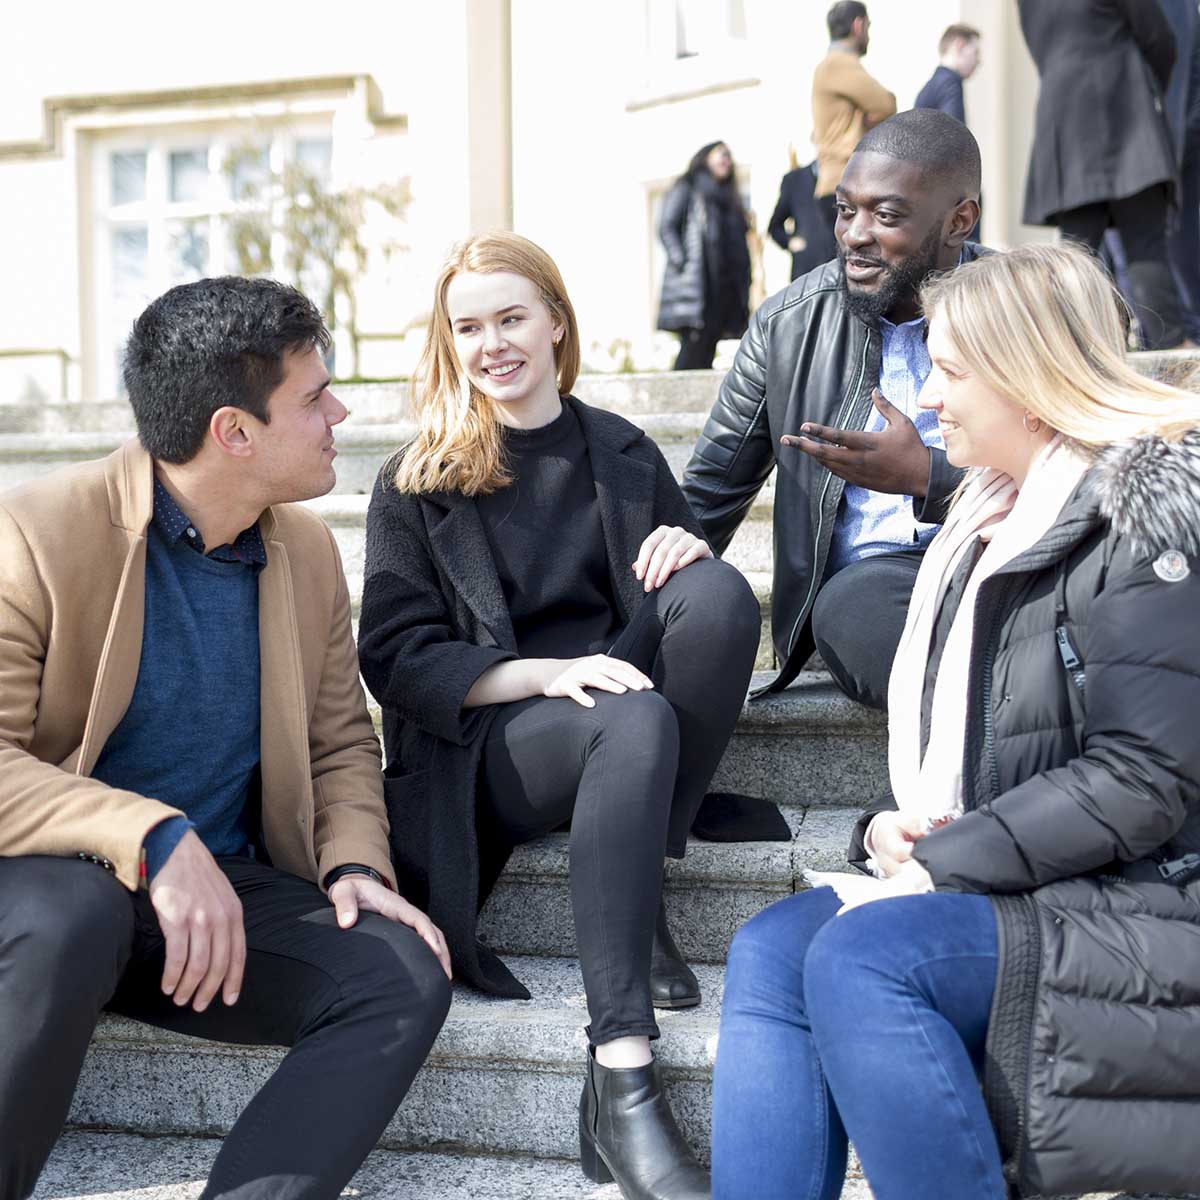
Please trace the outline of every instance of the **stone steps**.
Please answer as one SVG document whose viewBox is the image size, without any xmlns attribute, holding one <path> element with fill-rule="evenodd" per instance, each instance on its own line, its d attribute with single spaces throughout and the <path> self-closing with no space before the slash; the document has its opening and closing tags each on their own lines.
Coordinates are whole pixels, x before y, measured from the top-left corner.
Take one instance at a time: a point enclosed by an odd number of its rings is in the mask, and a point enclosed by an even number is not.
<svg viewBox="0 0 1200 1200">
<path fill-rule="evenodd" d="M 59 467 L 104 457 L 133 435 L 131 425 L 119 430 L 45 432 L 0 432 L 0 491 L 35 478 Z M 379 470 L 388 457 L 411 437 L 414 428 L 410 422 L 372 423 L 351 418 L 334 432 L 337 451 L 335 496 L 369 495 Z M 660 447 L 677 477 L 681 477 L 707 413 L 699 412 L 651 414 L 638 419 L 638 424 Z"/>
<path fill-rule="evenodd" d="M 565 836 L 559 835 L 518 849 L 485 911 L 482 929 L 533 995 L 529 1002 L 494 999 L 457 986 L 450 1015 L 427 1063 L 380 1144 L 389 1149 L 443 1147 L 482 1153 L 516 1153 L 568 1158 L 576 1154 L 574 1113 L 581 1082 L 587 1014 L 577 960 L 567 892 Z M 844 844 L 855 815 L 850 810 L 787 809 L 792 842 L 734 845 L 691 842 L 688 855 L 668 871 L 668 903 L 680 947 L 694 959 L 705 999 L 699 1008 L 658 1014 L 663 1036 L 657 1048 L 677 1116 L 698 1150 L 708 1146 L 711 1078 L 727 944 L 737 927 L 761 908 L 803 887 L 802 870 L 844 867 Z M 102 1127 L 146 1134 L 208 1136 L 224 1134 L 282 1057 L 281 1049 L 204 1042 L 107 1015 L 92 1041 L 68 1122 L 74 1127 Z"/>
<path fill-rule="evenodd" d="M 378 1150 L 371 1154 L 343 1195 L 378 1200 L 621 1200 L 617 1186 L 588 1183 L 574 1160 Z M 70 1131 L 61 1138 L 30 1200 L 197 1200 L 220 1144 L 216 1139 L 155 1137 L 91 1131 Z M 852 1162 L 840 1200 L 871 1200 L 871 1193 L 856 1163 Z M 1077 1200 L 1170 1200 L 1162 1196 L 1131 1197 L 1127 1194 L 1095 1193 Z"/>
<path fill-rule="evenodd" d="M 385 1149 L 438 1149 L 570 1158 L 577 1154 L 577 1106 L 584 1073 L 587 1015 L 578 963 L 566 958 L 518 958 L 507 960 L 535 997 L 529 1002 L 492 999 L 458 986 L 447 1021 L 411 1092 L 378 1144 Z M 97 1126 L 140 1133 L 207 1136 L 224 1135 L 284 1055 L 283 1049 L 205 1042 L 108 1015 L 101 1020 L 90 1047 L 69 1118 L 71 1126 Z M 698 1151 L 708 1146 L 711 1080 L 722 978 L 722 968 L 699 966 L 698 975 L 707 1000 L 698 1008 L 659 1014 L 662 1037 L 657 1047 L 674 1111 Z"/>
<path fill-rule="evenodd" d="M 672 932 L 683 954 L 693 963 L 723 964 L 734 933 L 747 920 L 768 905 L 804 888 L 805 870 L 846 870 L 846 848 L 860 809 L 783 806 L 793 836 L 790 842 L 718 843 L 690 839 L 685 859 L 670 862 L 666 871 L 665 894 Z M 547 955 L 575 957 L 576 949 L 568 879 L 568 836 L 561 832 L 517 848 L 481 914 L 480 937 L 504 955 Z"/>
</svg>

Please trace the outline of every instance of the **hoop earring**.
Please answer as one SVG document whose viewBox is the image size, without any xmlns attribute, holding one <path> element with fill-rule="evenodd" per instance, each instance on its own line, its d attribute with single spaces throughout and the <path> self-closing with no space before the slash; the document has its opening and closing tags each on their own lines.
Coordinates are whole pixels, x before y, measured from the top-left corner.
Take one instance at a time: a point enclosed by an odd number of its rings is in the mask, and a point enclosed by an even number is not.
<svg viewBox="0 0 1200 1200">
<path fill-rule="evenodd" d="M 1031 428 L 1029 421 L 1032 414 L 1027 410 L 1023 410 L 1022 423 L 1023 427 L 1028 434 L 1035 434 L 1040 431 L 1042 423 L 1041 419 L 1036 416 L 1032 416 L 1035 423 Z"/>
</svg>

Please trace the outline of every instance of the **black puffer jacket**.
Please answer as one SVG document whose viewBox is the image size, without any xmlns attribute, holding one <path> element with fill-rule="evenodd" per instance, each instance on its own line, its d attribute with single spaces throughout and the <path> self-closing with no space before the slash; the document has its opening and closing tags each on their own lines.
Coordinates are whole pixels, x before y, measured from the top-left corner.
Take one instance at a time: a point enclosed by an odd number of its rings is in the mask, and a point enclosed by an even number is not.
<svg viewBox="0 0 1200 1200">
<path fill-rule="evenodd" d="M 773 644 L 782 670 L 766 690 L 781 690 L 794 679 L 814 650 L 809 616 L 825 567 L 844 482 L 799 449 L 775 459 L 781 434 L 796 434 L 804 421 L 852 429 L 865 429 L 881 367 L 882 340 L 877 326 L 867 326 L 842 304 L 839 264 L 834 260 L 802 276 L 757 309 L 684 474 L 683 490 L 716 552 L 723 553 L 771 472 L 778 465 L 773 523 L 774 567 L 771 620 Z M 933 450 L 927 494 L 913 515 L 919 521 L 941 521 L 946 501 L 962 476 L 947 464 L 944 451 Z M 971 261 L 985 251 L 970 242 L 963 249 L 963 262 Z"/>
<path fill-rule="evenodd" d="M 1177 445 L 1149 437 L 1105 452 L 1047 535 L 982 586 L 976 607 L 964 765 L 964 816 L 921 840 L 915 852 L 940 889 L 992 894 L 999 922 L 1001 959 L 990 1024 L 985 1089 L 1012 1185 L 1024 1196 L 1115 1190 L 1187 1193 L 1200 1181 L 1200 752 L 1200 432 Z M 1059 648 L 1059 629 L 1082 663 L 1082 691 Z"/>
</svg>

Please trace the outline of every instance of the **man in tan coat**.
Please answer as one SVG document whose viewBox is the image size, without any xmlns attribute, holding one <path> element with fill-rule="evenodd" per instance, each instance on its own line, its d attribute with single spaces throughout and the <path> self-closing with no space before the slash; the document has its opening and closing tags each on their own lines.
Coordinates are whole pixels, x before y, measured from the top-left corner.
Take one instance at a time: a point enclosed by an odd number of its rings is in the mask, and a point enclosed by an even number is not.
<svg viewBox="0 0 1200 1200">
<path fill-rule="evenodd" d="M 817 150 L 818 175 L 814 196 L 832 231 L 836 220 L 835 191 L 850 157 L 864 133 L 897 112 L 895 96 L 868 74 L 860 62 L 869 46 L 869 18 L 865 5 L 857 0 L 840 0 L 829 9 L 827 21 L 831 42 L 828 53 L 815 70 L 812 83 L 813 141 Z"/>
<path fill-rule="evenodd" d="M 299 292 L 267 280 L 213 279 L 174 289 L 150 305 L 133 326 L 124 373 L 140 436 L 103 461 L 72 467 L 0 496 L 0 1030 L 0 1200 L 28 1197 L 63 1124 L 97 1017 L 102 1008 L 200 1037 L 293 1047 L 226 1139 L 203 1196 L 249 1199 L 335 1198 L 373 1146 L 429 1051 L 449 1005 L 449 961 L 440 931 L 395 892 L 376 739 L 360 687 L 347 586 L 331 533 L 313 513 L 291 503 L 325 493 L 334 485 L 333 426 L 345 418 L 322 358 L 329 337 L 318 312 Z"/>
</svg>

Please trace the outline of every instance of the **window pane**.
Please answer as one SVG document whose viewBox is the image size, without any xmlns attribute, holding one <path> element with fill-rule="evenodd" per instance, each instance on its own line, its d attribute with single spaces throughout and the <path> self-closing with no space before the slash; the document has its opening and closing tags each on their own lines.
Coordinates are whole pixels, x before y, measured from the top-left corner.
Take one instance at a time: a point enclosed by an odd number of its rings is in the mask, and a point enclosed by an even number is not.
<svg viewBox="0 0 1200 1200">
<path fill-rule="evenodd" d="M 209 224 L 207 218 L 193 221 L 172 221 L 167 223 L 168 269 L 171 285 L 193 281 L 205 277 L 209 269 Z"/>
<path fill-rule="evenodd" d="M 113 206 L 144 201 L 146 192 L 146 164 L 147 158 L 145 150 L 133 152 L 114 152 L 110 156 L 111 192 L 111 202 Z"/>
<path fill-rule="evenodd" d="M 230 174 L 232 198 L 236 200 L 252 199 L 262 194 L 269 179 L 269 154 L 267 148 L 243 147 L 232 152 L 225 168 Z"/>
<path fill-rule="evenodd" d="M 330 177 L 332 146 L 331 140 L 327 138 L 299 139 L 295 145 L 295 159 L 298 165 L 322 183 L 327 183 Z"/>
<path fill-rule="evenodd" d="M 117 307 L 122 309 L 144 303 L 147 283 L 148 249 L 148 233 L 145 225 L 116 228 L 112 231 L 112 277 L 113 297 Z"/>
<path fill-rule="evenodd" d="M 203 201 L 207 196 L 209 180 L 207 148 L 169 152 L 169 193 L 171 202 Z"/>
</svg>

